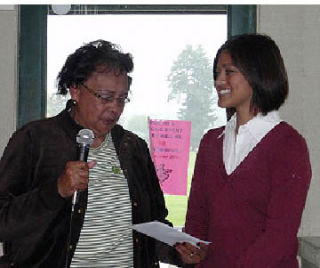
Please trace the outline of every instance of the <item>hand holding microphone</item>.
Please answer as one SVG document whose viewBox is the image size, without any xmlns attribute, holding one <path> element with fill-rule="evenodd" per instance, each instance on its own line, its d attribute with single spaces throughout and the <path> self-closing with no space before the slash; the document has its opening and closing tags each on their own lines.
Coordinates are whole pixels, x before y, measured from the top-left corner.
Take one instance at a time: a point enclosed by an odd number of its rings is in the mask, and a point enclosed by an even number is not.
<svg viewBox="0 0 320 268">
<path fill-rule="evenodd" d="M 71 161 L 67 162 L 64 172 L 58 179 L 58 188 L 59 194 L 63 197 L 68 197 L 73 195 L 72 205 L 73 205 L 77 202 L 78 194 L 78 190 L 82 191 L 88 187 L 89 177 L 89 169 L 94 167 L 96 163 L 92 162 L 86 163 L 90 147 L 94 139 L 94 135 L 92 131 L 88 129 L 81 129 L 78 134 L 76 140 L 78 144 L 78 157 L 79 161 Z"/>
</svg>

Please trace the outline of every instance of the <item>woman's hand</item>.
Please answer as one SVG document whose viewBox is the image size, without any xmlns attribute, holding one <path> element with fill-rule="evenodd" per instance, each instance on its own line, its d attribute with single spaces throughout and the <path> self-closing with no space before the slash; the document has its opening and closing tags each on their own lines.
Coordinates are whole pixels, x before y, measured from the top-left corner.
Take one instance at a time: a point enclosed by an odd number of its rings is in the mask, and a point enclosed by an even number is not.
<svg viewBox="0 0 320 268">
<path fill-rule="evenodd" d="M 197 244 L 200 248 L 194 246 L 187 242 L 182 242 L 184 243 L 176 243 L 174 246 L 175 248 L 179 253 L 183 262 L 187 264 L 197 264 L 199 263 L 206 258 L 208 250 L 208 245 L 201 243 L 201 242 Z"/>
<path fill-rule="evenodd" d="M 84 190 L 88 187 L 89 177 L 89 169 L 93 168 L 96 164 L 96 162 L 95 161 L 89 162 L 88 163 L 83 161 L 71 161 L 66 163 L 66 166 L 64 172 L 58 179 L 58 191 L 60 195 L 64 198 L 68 197 L 73 195 L 74 192 L 79 190 L 80 191 Z"/>
</svg>

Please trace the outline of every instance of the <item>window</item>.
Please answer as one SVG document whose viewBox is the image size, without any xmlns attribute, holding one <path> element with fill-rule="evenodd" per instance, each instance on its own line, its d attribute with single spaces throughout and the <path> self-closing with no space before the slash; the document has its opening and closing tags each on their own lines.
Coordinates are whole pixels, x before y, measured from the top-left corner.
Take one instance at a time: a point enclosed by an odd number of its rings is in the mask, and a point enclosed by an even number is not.
<svg viewBox="0 0 320 268">
<path fill-rule="evenodd" d="M 48 36 L 49 43 L 47 43 L 47 23 L 51 28 L 51 17 L 48 21 L 48 15 L 51 11 L 50 6 L 26 5 L 20 5 L 20 12 L 19 81 L 18 114 L 18 128 L 29 121 L 45 117 L 47 109 L 47 90 L 49 98 L 53 96 L 52 92 L 54 78 L 57 74 L 57 69 L 61 68 L 61 61 L 65 60 L 67 55 L 84 42 L 98 38 L 98 36 L 88 36 L 92 33 L 87 30 L 87 38 L 80 41 L 72 47 L 68 48 L 69 39 L 58 35 L 50 42 L 51 31 Z M 227 36 L 247 32 L 255 32 L 255 6 L 243 6 L 187 5 L 171 6 L 155 5 L 151 6 L 131 5 L 118 5 L 116 6 L 73 6 L 71 14 L 101 14 L 113 14 L 109 17 L 123 16 L 130 13 L 137 21 L 143 16 L 151 20 L 157 16 L 161 21 L 164 16 L 168 20 L 184 13 L 191 17 L 201 16 L 209 18 L 211 14 L 221 14 L 227 24 Z M 162 99 L 164 103 L 170 92 L 167 79 L 173 65 L 172 60 L 177 60 L 178 56 L 191 45 L 191 51 L 197 49 L 199 45 L 189 41 L 172 52 L 171 59 L 166 61 L 162 69 L 146 75 L 146 71 L 139 67 L 150 66 L 150 63 L 140 63 L 138 59 L 141 48 L 135 49 L 135 44 L 129 44 L 125 41 L 113 36 L 103 38 L 120 44 L 124 50 L 132 53 L 135 58 L 134 82 L 132 89 L 132 102 L 123 116 L 122 124 L 138 133 L 142 129 L 146 129 L 146 125 L 138 128 L 136 124 L 130 125 L 131 117 L 143 118 L 147 116 L 143 111 L 138 109 L 135 105 L 145 100 Z M 174 211 L 179 219 L 172 218 L 176 226 L 183 226 L 186 209 L 186 197 L 166 196 L 166 201 L 170 211 Z M 165 106 L 171 108 L 164 111 L 153 104 L 152 108 L 153 114 L 149 112 L 148 116 L 163 119 L 175 119 L 179 105 L 178 98 Z M 63 49 L 67 47 L 70 51 L 65 51 L 55 69 L 51 70 L 50 57 L 51 44 L 57 47 L 61 44 Z M 217 48 L 214 44 L 211 48 L 202 43 L 203 49 L 207 52 L 206 56 L 211 60 Z M 215 121 L 214 127 L 223 124 L 224 112 L 214 107 L 216 114 L 220 113 L 221 121 Z M 194 151 L 190 154 L 189 181 L 193 171 Z M 157 31 L 169 36 L 169 28 Z M 48 61 L 50 65 L 47 78 L 47 48 L 48 52 Z M 205 33 L 210 37 L 215 36 L 215 31 Z M 214 22 L 204 21 L 205 28 Z M 155 72 L 163 74 L 160 78 L 155 76 Z M 142 137 L 146 138 L 146 133 L 139 133 Z M 138 111 L 136 115 L 127 112 Z M 226 37 L 225 32 L 218 38 Z M 140 79 L 139 74 L 146 77 Z M 51 115 L 57 111 L 50 111 Z M 69 15 L 64 18 L 69 20 Z M 153 49 L 151 55 L 155 54 Z M 160 95 L 155 95 L 152 91 Z M 217 45 L 221 44 L 220 40 Z"/>
<path fill-rule="evenodd" d="M 131 101 L 126 105 L 125 110 L 121 117 L 120 124 L 137 134 L 149 142 L 148 119 L 191 120 L 191 143 L 189 159 L 188 179 L 185 177 L 186 185 L 190 186 L 198 144 L 202 136 L 207 129 L 224 125 L 226 120 L 225 110 L 217 107 L 217 96 L 213 86 L 212 71 L 212 62 L 217 50 L 227 37 L 227 19 L 226 14 L 193 14 L 187 13 L 179 14 L 167 13 L 165 14 L 122 14 L 78 15 L 48 15 L 47 33 L 47 116 L 54 116 L 65 107 L 66 98 L 56 94 L 55 79 L 69 54 L 85 43 L 99 39 L 105 39 L 120 45 L 124 52 L 129 52 L 133 55 L 135 66 L 132 74 L 133 80 L 130 97 Z M 188 195 L 169 195 L 165 195 L 169 214 L 168 218 L 176 226 L 184 226 Z M 199 98 L 201 105 L 195 105 L 186 95 L 194 95 L 191 99 Z M 182 83 L 180 87 L 172 86 L 171 81 Z M 56 40 L 69 40 L 66 42 L 56 42 Z M 187 76 L 179 74 L 189 72 Z"/>
<path fill-rule="evenodd" d="M 255 31 L 255 6 L 250 6 L 178 5 L 163 6 L 155 5 L 151 6 L 143 5 L 121 6 L 73 6 L 71 15 L 63 16 L 64 24 L 76 17 L 90 18 L 95 21 L 90 30 L 84 31 L 82 27 L 71 28 L 68 38 L 64 36 L 61 31 L 51 36 L 51 27 L 54 20 L 58 20 L 62 16 L 53 15 L 48 18 L 52 12 L 49 6 L 20 6 L 20 26 L 21 30 L 19 76 L 19 115 L 18 122 L 19 126 L 29 121 L 44 117 L 46 112 L 46 106 L 50 109 L 50 101 L 54 100 L 53 89 L 55 90 L 53 82 L 67 55 L 71 53 L 84 42 L 102 38 L 120 44 L 123 50 L 132 53 L 135 59 L 134 82 L 132 88 L 132 102 L 127 106 L 121 122 L 124 126 L 135 131 L 148 141 L 148 135 L 144 132 L 147 128 L 146 117 L 151 117 L 157 119 L 178 119 L 177 111 L 181 105 L 178 97 L 167 102 L 168 97 L 171 91 L 168 80 L 173 64 L 183 52 L 195 53 L 199 50 L 203 49 L 205 57 L 211 62 L 217 49 L 227 36 L 237 33 Z M 166 201 L 170 211 L 175 215 L 179 215 L 178 219 L 169 216 L 176 226 L 183 226 L 187 197 L 176 197 L 166 196 Z M 123 16 L 127 16 L 126 20 L 131 20 L 121 30 L 109 31 L 105 37 L 92 31 L 102 25 L 109 25 L 100 21 L 104 19 L 113 20 L 114 25 L 120 28 L 119 20 L 123 20 Z M 166 41 L 162 42 L 162 47 L 156 47 L 156 42 L 157 35 L 163 35 L 163 40 L 170 40 L 175 37 L 175 33 L 179 33 L 179 38 L 185 28 L 185 23 L 189 24 L 189 33 L 186 32 L 184 43 Z M 214 127 L 224 124 L 224 111 L 213 105 L 214 112 L 220 119 L 209 127 Z M 59 58 L 60 62 L 54 63 L 55 67 L 51 67 L 51 48 L 59 49 L 63 54 Z M 215 30 L 209 28 L 215 24 L 212 17 L 218 17 L 224 25 L 224 31 L 218 34 Z M 148 30 L 137 31 L 136 29 L 155 22 L 147 34 L 149 38 L 141 40 Z M 189 183 L 193 170 L 193 163 L 196 150 L 190 154 Z M 190 38 L 190 33 L 204 34 L 211 41 L 203 41 L 200 36 Z M 153 63 L 143 61 L 152 58 L 160 53 L 161 59 L 155 59 Z M 190 30 L 195 22 L 203 24 L 196 26 L 202 31 Z M 76 32 L 77 28 L 82 30 L 86 37 L 82 37 Z M 50 116 L 54 114 L 61 108 L 49 111 Z M 161 49 L 166 52 L 166 59 L 161 52 L 157 53 Z M 138 122 L 142 118 L 142 127 L 132 121 Z M 47 48 L 48 50 L 48 74 L 47 78 Z M 149 105 L 151 109 L 146 114 L 145 111 Z M 183 22 L 181 18 L 186 18 L 189 22 Z M 79 16 L 75 14 L 88 14 L 85 16 Z M 170 26 L 165 26 L 166 22 L 170 22 Z M 135 29 L 130 29 L 131 25 L 135 25 Z M 147 47 L 141 49 L 141 43 Z M 144 103 L 144 109 L 140 109 L 142 103 Z M 46 100 L 48 90 L 48 106 Z M 75 41 L 71 46 L 70 40 Z M 145 69 L 152 69 L 150 73 Z M 47 33 L 47 22 L 49 31 Z M 200 138 L 196 137 L 198 143 Z M 126 39 L 121 39 L 124 35 Z M 153 104 L 151 100 L 156 100 Z M 100 14 L 109 14 L 108 16 Z"/>
<path fill-rule="evenodd" d="M 17 128 L 30 121 L 44 117 L 46 112 L 46 79 L 47 21 L 47 16 L 51 7 L 45 5 L 19 5 L 20 38 L 19 43 L 19 79 L 18 112 Z M 177 6 L 171 5 L 167 8 L 173 10 L 179 9 L 185 12 L 198 6 L 198 13 L 206 13 L 208 9 L 219 9 L 226 13 L 228 18 L 228 36 L 246 32 L 256 32 L 256 6 L 246 5 L 230 5 L 226 6 L 204 5 L 197 6 L 187 5 L 179 5 Z M 160 5 L 143 6 L 129 5 L 118 5 L 116 6 L 79 6 L 74 12 L 88 12 L 89 7 L 93 9 L 93 13 L 100 9 L 104 10 L 107 13 L 119 13 L 123 9 L 127 13 L 139 13 L 143 10 L 149 12 L 152 10 L 156 13 L 161 11 L 166 6 Z"/>
</svg>

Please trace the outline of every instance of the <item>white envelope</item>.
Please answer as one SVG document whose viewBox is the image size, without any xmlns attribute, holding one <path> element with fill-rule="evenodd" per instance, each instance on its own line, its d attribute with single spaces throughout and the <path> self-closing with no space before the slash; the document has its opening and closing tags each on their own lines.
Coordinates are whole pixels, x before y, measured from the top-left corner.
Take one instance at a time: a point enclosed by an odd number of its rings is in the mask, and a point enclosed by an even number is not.
<svg viewBox="0 0 320 268">
<path fill-rule="evenodd" d="M 132 229 L 145 234 L 156 239 L 165 243 L 171 246 L 175 245 L 178 241 L 180 243 L 184 242 L 188 242 L 193 245 L 197 247 L 197 243 L 200 242 L 207 244 L 209 244 L 212 242 L 201 240 L 190 235 L 186 233 L 180 231 L 176 229 L 158 221 L 151 221 L 153 222 L 149 222 L 137 224 L 132 225 Z"/>
</svg>

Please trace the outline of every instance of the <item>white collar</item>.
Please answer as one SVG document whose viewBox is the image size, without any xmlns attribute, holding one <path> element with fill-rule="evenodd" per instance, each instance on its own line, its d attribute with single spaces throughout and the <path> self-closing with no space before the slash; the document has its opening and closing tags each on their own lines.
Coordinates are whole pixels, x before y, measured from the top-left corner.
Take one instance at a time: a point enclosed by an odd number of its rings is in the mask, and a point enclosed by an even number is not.
<svg viewBox="0 0 320 268">
<path fill-rule="evenodd" d="M 223 133 L 224 137 L 223 144 L 223 159 L 225 166 L 227 174 L 231 174 L 245 158 L 254 148 L 261 141 L 263 137 L 279 123 L 281 122 L 279 115 L 277 111 L 271 111 L 264 116 L 260 113 L 254 117 L 245 124 L 240 126 L 237 135 L 235 131 L 236 129 L 237 117 L 235 113 L 227 124 L 224 132 Z"/>
<path fill-rule="evenodd" d="M 280 118 L 278 111 L 274 110 L 269 112 L 265 115 L 263 115 L 259 113 L 245 124 L 240 126 L 238 132 L 240 133 L 244 131 L 248 132 L 256 139 L 260 141 L 262 137 L 279 123 L 282 121 Z M 226 130 L 227 132 L 231 131 L 235 131 L 237 119 L 237 117 L 236 113 L 235 113 L 228 122 L 226 126 Z"/>
</svg>

